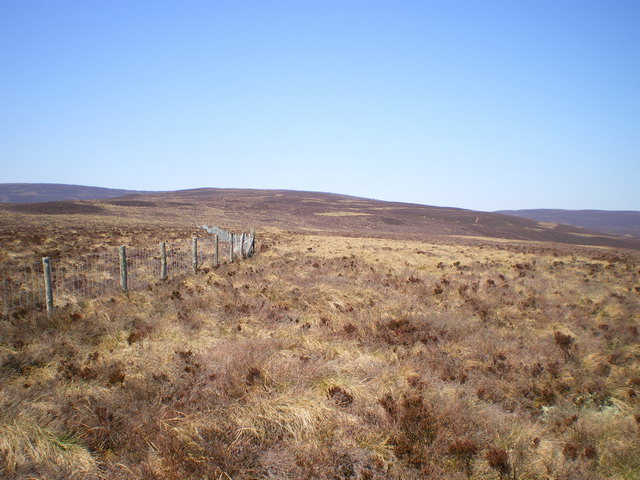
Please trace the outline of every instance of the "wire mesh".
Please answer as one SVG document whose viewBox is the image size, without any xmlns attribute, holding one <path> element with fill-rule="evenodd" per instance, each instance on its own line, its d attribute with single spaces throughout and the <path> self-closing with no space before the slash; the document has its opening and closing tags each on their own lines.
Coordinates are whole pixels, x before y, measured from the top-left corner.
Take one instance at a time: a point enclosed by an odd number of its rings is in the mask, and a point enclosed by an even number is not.
<svg viewBox="0 0 640 480">
<path fill-rule="evenodd" d="M 209 236 L 205 237 L 198 237 L 198 266 L 201 268 L 215 268 L 220 262 L 220 258 L 216 259 L 215 240 L 213 236 Z M 224 243 L 220 242 L 218 244 L 218 258 L 223 247 Z"/>
<path fill-rule="evenodd" d="M 161 258 L 159 249 L 155 249 L 140 247 L 131 247 L 127 251 L 128 288 L 132 290 L 145 288 L 155 282 L 160 278 L 160 270 Z"/>
<path fill-rule="evenodd" d="M 188 271 L 192 268 L 191 257 L 191 245 L 186 243 L 183 245 L 167 245 L 167 274 L 170 278 L 173 275 L 177 275 Z"/>
<path fill-rule="evenodd" d="M 92 298 L 114 293 L 120 290 L 120 263 L 118 249 L 116 248 L 72 258 L 56 258 L 50 260 L 52 287 L 55 306 L 62 306 L 76 302 L 81 298 Z M 42 259 L 36 259 L 26 264 L 0 264 L 0 314 L 7 318 L 22 312 L 46 308 L 46 299 Z M 128 290 L 144 289 L 161 278 L 161 252 L 158 246 L 154 248 L 140 247 L 130 247 L 126 249 L 128 282 Z M 166 245 L 167 277 L 175 277 L 189 273 L 193 268 L 193 256 L 191 239 Z M 216 258 L 215 237 L 211 235 L 206 237 L 198 237 L 197 262 L 199 269 L 212 268 L 228 262 L 232 243 L 219 241 Z M 239 259 L 241 252 L 246 254 L 253 245 L 253 236 L 246 235 L 242 251 L 240 236 L 234 237 L 234 256 Z"/>
<path fill-rule="evenodd" d="M 44 283 L 42 272 L 42 261 L 33 261 L 25 265 L 16 265 L 10 264 L 4 265 L 0 271 L 2 276 L 1 288 L 2 292 L 0 296 L 2 303 L 0 307 L 0 311 L 4 317 L 9 317 L 11 313 L 43 308 L 45 304 Z"/>
<path fill-rule="evenodd" d="M 59 305 L 71 303 L 79 298 L 94 298 L 115 290 L 118 284 L 119 270 L 117 252 L 105 251 L 69 259 L 62 259 L 51 261 L 52 269 L 52 284 L 55 302 Z"/>
</svg>

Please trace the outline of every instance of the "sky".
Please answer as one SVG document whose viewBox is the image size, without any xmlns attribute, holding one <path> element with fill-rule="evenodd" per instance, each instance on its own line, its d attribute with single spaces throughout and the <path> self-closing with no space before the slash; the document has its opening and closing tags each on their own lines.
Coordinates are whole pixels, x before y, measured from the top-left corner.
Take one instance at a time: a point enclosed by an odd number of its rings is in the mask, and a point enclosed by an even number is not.
<svg viewBox="0 0 640 480">
<path fill-rule="evenodd" d="M 539 208 L 640 210 L 640 1 L 634 0 L 257 0 L 0 0 L 0 183 L 63 183 L 143 190 L 174 190 L 200 187 L 286 189 L 331 192 L 385 200 L 484 210 Z"/>
</svg>

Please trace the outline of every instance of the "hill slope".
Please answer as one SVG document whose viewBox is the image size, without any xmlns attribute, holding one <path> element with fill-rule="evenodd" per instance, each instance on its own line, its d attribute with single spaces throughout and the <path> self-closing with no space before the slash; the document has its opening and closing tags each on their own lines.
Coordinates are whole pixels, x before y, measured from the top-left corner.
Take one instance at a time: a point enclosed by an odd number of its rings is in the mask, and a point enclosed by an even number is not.
<svg viewBox="0 0 640 480">
<path fill-rule="evenodd" d="M 6 183 L 0 185 L 0 203 L 27 203 L 81 200 L 103 199 L 119 197 L 125 195 L 144 192 L 119 189 L 113 189 L 98 187 L 76 185 L 56 184 L 22 183 Z"/>
<path fill-rule="evenodd" d="M 81 214 L 83 224 L 108 225 L 119 223 L 123 217 L 131 224 L 186 227 L 198 224 L 219 225 L 230 229 L 249 228 L 276 228 L 289 231 L 320 232 L 332 234 L 422 240 L 447 237 L 497 239 L 534 242 L 557 242 L 576 245 L 604 246 L 640 249 L 640 239 L 594 233 L 580 228 L 537 221 L 513 216 L 460 209 L 381 201 L 335 194 L 278 190 L 216 189 L 205 188 L 199 189 L 128 196 L 115 199 L 96 200 L 88 202 L 59 202 L 32 204 L 9 204 L 0 206 L 0 223 L 4 213 L 8 215 L 23 214 L 22 224 L 39 223 L 44 215 L 56 214 L 56 221 L 77 223 Z"/>
<path fill-rule="evenodd" d="M 593 210 L 570 210 L 548 209 L 532 209 L 528 210 L 506 210 L 495 212 L 509 215 L 513 215 L 539 221 L 565 224 L 616 235 L 631 235 L 640 237 L 640 212 L 636 211 L 615 211 Z"/>
</svg>

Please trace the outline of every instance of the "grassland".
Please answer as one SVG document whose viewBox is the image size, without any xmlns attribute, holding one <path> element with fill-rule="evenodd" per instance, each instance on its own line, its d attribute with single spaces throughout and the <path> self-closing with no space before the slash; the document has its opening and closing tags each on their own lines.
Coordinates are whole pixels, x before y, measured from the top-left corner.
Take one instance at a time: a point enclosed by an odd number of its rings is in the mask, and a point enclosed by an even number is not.
<svg viewBox="0 0 640 480">
<path fill-rule="evenodd" d="M 146 290 L 89 300 L 79 299 L 50 317 L 38 311 L 0 323 L 0 464 L 4 478 L 81 479 L 578 479 L 640 479 L 640 342 L 640 256 L 636 251 L 450 236 L 418 240 L 394 231 L 386 238 L 261 227 L 253 259 L 154 284 Z M 67 216 L 55 225 L 27 215 L 15 223 L 3 216 L 3 255 L 13 258 L 44 253 L 54 245 L 65 255 L 123 243 L 143 244 L 193 234 L 186 224 L 154 226 L 141 218 L 88 217 L 81 223 Z M 36 224 L 37 237 L 27 236 Z"/>
</svg>

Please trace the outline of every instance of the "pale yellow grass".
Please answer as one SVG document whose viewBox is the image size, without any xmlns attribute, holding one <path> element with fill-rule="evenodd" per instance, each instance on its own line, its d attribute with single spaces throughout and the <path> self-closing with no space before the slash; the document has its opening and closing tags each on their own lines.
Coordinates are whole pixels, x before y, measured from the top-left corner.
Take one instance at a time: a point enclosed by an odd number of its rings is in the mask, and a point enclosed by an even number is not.
<svg viewBox="0 0 640 480">
<path fill-rule="evenodd" d="M 299 442 L 307 438 L 317 436 L 319 430 L 330 428 L 329 423 L 334 412 L 319 395 L 309 395 L 302 392 L 286 392 L 271 394 L 262 393 L 248 397 L 245 402 L 233 406 L 229 416 L 234 420 L 236 427 L 235 443 L 242 442 L 245 436 L 253 437 L 262 442 L 269 438 L 285 435 Z"/>
<path fill-rule="evenodd" d="M 329 212 L 315 213 L 315 215 L 331 217 L 338 217 L 359 216 L 368 216 L 372 214 L 362 212 L 340 211 L 331 211 L 333 212 Z"/>
<path fill-rule="evenodd" d="M 595 234 L 585 233 L 571 232 L 571 235 L 587 238 L 597 238 L 601 237 L 610 238 L 619 238 L 617 237 L 613 236 L 602 233 Z"/>
<path fill-rule="evenodd" d="M 560 224 L 552 222 L 547 222 L 541 221 L 536 224 L 546 229 L 554 229 Z"/>
<path fill-rule="evenodd" d="M 97 463 L 89 451 L 72 438 L 57 434 L 47 429 L 42 428 L 28 420 L 20 418 L 10 424 L 0 424 L 0 456 L 5 460 L 1 471 L 10 476 L 30 471 L 34 466 L 43 467 L 51 471 L 64 472 L 68 478 L 79 479 L 98 473 Z"/>
</svg>

